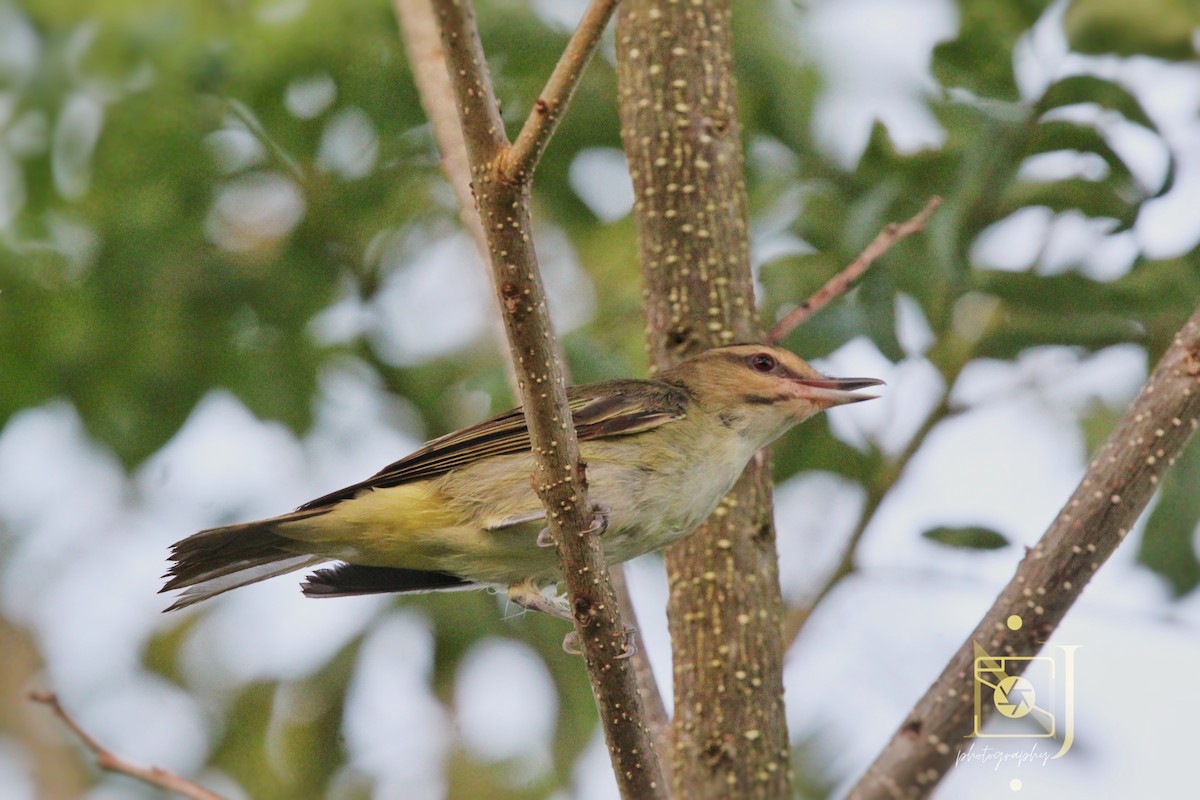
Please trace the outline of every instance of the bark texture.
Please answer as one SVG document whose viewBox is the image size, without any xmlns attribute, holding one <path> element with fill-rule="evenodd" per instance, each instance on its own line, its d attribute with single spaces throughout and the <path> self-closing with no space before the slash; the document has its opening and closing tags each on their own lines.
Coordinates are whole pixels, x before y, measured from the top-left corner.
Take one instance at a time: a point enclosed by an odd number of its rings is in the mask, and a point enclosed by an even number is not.
<svg viewBox="0 0 1200 800">
<path fill-rule="evenodd" d="M 662 368 L 709 347 L 761 339 L 749 262 L 746 201 L 732 65 L 728 2 L 625 0 L 618 13 L 617 46 L 622 137 L 636 193 L 635 214 L 644 282 L 648 345 L 653 368 Z M 761 453 L 705 525 L 665 553 L 671 591 L 668 615 L 674 653 L 673 783 L 677 797 L 785 797 L 790 795 L 789 747 L 782 699 L 781 604 L 773 522 L 768 457 Z"/>
</svg>

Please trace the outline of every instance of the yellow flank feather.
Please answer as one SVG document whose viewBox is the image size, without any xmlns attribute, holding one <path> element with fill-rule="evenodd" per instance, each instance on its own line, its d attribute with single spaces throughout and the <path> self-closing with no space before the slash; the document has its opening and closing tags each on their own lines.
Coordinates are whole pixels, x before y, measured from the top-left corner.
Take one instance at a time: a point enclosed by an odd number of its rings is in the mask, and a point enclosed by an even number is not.
<svg viewBox="0 0 1200 800">
<path fill-rule="evenodd" d="M 391 487 L 368 489 L 353 499 L 338 504 L 328 513 L 302 522 L 304 535 L 296 537 L 328 557 L 385 566 L 394 561 L 396 553 L 410 553 L 425 533 L 452 529 L 465 523 L 464 516 L 445 500 L 431 480 Z"/>
</svg>

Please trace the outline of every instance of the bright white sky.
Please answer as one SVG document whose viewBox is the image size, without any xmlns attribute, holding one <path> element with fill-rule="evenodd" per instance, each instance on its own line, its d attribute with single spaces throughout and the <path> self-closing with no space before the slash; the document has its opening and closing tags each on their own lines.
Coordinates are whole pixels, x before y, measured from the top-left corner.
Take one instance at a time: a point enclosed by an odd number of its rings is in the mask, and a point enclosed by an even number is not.
<svg viewBox="0 0 1200 800">
<path fill-rule="evenodd" d="M 23 535 L 0 572 L 0 604 L 36 632 L 53 685 L 97 736 L 131 758 L 194 774 L 206 760 L 206 724 L 221 708 L 202 708 L 188 692 L 143 671 L 136 656 L 149 634 L 179 621 L 161 617 L 160 579 L 167 543 L 224 519 L 268 516 L 372 472 L 418 445 L 421 433 L 398 433 L 413 416 L 355 364 L 327 369 L 315 429 L 299 441 L 279 425 L 258 421 L 230 394 L 215 391 L 199 405 L 182 431 L 128 482 L 115 459 L 88 440 L 72 408 L 60 402 L 23 412 L 0 433 L 0 520 Z M 918 533 L 936 525 L 987 525 L 1019 544 L 1034 543 L 1083 472 L 1084 445 L 1072 415 L 1092 399 L 1123 408 L 1144 378 L 1148 366 L 1139 348 L 1117 347 L 1086 358 L 1059 347 L 1027 353 L 1014 364 L 977 363 L 951 391 L 966 412 L 937 430 L 883 506 L 861 548 L 862 573 L 843 583 L 815 615 L 787 665 L 787 705 L 793 738 L 821 735 L 819 760 L 846 782 L 860 774 L 1011 575 L 1020 550 L 963 555 L 924 541 Z M 454 737 L 481 760 L 510 760 L 517 785 L 547 769 L 556 704 L 547 670 L 520 638 L 521 620 L 471 653 L 461 668 L 453 717 L 428 693 L 432 637 L 421 613 L 404 609 L 377 616 L 386 598 L 306 602 L 289 578 L 236 591 L 206 607 L 182 657 L 186 682 L 233 689 L 251 680 L 301 678 L 314 672 L 351 637 L 371 626 L 351 684 L 344 734 L 352 768 L 381 780 L 380 798 L 438 798 L 441 764 Z M 956 768 L 938 797 L 1031 798 L 1168 797 L 1190 784 L 1200 694 L 1190 689 L 1200 657 L 1200 599 L 1171 603 L 1161 582 L 1134 564 L 1135 535 L 1098 575 L 1051 643 L 1078 645 L 1076 745 L 1068 757 L 1045 766 Z M 903 150 L 938 144 L 942 133 L 919 99 L 936 86 L 928 73 L 929 50 L 957 29 L 949 0 L 915 0 L 902 6 L 877 0 L 812 2 L 805 48 L 830 78 L 814 122 L 818 138 L 841 163 L 855 163 L 874 118 L 882 119 Z M 981 266 L 1058 272 L 1087 252 L 1082 269 L 1096 278 L 1125 272 L 1137 247 L 1156 257 L 1188 251 L 1200 235 L 1200 77 L 1196 68 L 1144 61 L 1099 65 L 1129 83 L 1161 127 L 1180 165 L 1174 190 L 1145 210 L 1132 233 L 1114 237 L 1076 220 L 1036 212 L 998 225 L 973 254 Z M 474 257 L 463 240 L 432 242 L 367 308 L 345 300 L 314 322 L 314 334 L 336 340 L 365 330 L 397 364 L 440 356 L 477 335 L 491 308 L 483 271 L 465 266 L 450 285 L 443 277 Z M 888 380 L 883 400 L 832 411 L 834 430 L 852 447 L 869 440 L 896 451 L 946 388 L 922 356 L 930 337 L 916 304 L 903 299 L 898 310 L 906 359 L 892 365 L 865 339 L 851 342 L 818 364 L 832 374 L 867 374 Z M 862 492 L 834 475 L 804 474 L 778 487 L 777 515 L 785 594 L 798 599 L 818 585 L 858 517 Z M 579 325 L 595 313 L 586 274 L 560 233 L 543 234 L 559 328 Z M 582 155 L 571 171 L 572 185 L 605 221 L 628 214 L 629 190 L 618 153 L 595 151 Z M 652 557 L 629 565 L 642 627 L 659 676 L 669 676 L 662 563 Z M 1053 13 L 1018 49 L 1018 82 L 1032 91 L 1060 72 L 1098 67 L 1067 53 Z M 1110 121 L 1107 129 L 1149 185 L 1162 180 L 1163 145 Z M 617 796 L 599 739 L 579 766 L 573 797 L 600 800 Z M 0 737 L 0 795 L 17 800 L 34 797 L 23 753 Z M 755 257 L 802 245 L 773 233 L 770 220 L 755 229 Z M 278 725 L 311 712 L 284 688 Z M 1043 177 L 1095 165 L 1059 160 L 1028 166 Z M 315 84 L 288 100 L 302 109 L 329 88 Z M 577 15 L 580 4 L 541 3 L 548 16 Z M 339 170 L 360 168 L 333 148 L 326 159 Z M 347 116 L 337 135 L 361 143 L 361 132 Z M 400 251 L 381 241 L 372 258 L 398 258 Z M 219 776 L 199 776 L 218 791 L 232 791 Z M 99 788 L 88 800 L 125 795 Z M 62 503 L 62 486 L 72 486 L 72 503 Z M 469 416 L 472 397 L 456 397 Z"/>
</svg>

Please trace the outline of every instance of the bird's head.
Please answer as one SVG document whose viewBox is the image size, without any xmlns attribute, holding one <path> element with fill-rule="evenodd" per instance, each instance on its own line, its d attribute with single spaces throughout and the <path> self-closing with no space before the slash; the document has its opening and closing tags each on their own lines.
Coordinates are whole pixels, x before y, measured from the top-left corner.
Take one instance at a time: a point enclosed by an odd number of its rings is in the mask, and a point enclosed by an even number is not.
<svg viewBox="0 0 1200 800">
<path fill-rule="evenodd" d="M 874 394 L 857 394 L 854 390 L 883 384 L 882 380 L 871 378 L 832 378 L 823 375 L 793 353 L 778 347 L 762 344 L 739 344 L 708 350 L 660 374 L 660 379 L 677 383 L 688 389 L 703 410 L 718 415 L 723 423 L 752 439 L 760 446 L 767 444 L 794 425 L 830 407 L 876 398 Z"/>
</svg>

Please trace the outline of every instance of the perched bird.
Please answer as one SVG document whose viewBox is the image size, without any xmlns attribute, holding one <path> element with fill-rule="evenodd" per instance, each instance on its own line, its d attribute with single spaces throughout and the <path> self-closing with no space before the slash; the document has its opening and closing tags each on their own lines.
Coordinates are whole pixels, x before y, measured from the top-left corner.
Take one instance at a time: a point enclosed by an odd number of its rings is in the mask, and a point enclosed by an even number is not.
<svg viewBox="0 0 1200 800">
<path fill-rule="evenodd" d="M 532 487 L 533 464 L 529 434 L 520 408 L 439 438 L 364 481 L 319 498 L 279 517 L 205 530 L 173 544 L 166 590 L 185 589 L 168 610 L 182 608 L 243 585 L 331 561 L 342 562 L 307 576 L 302 592 L 316 597 L 502 586 L 517 605 L 570 618 L 563 605 L 542 593 L 561 579 L 558 557 L 546 532 L 544 510 Z M 798 423 L 830 407 L 874 398 L 852 391 L 883 383 L 875 378 L 826 378 L 789 351 L 761 344 L 741 344 L 708 350 L 647 380 L 616 380 L 570 388 L 568 395 L 591 495 L 603 521 L 601 540 L 607 563 L 618 563 L 666 546 L 697 528 L 729 490 L 755 452 Z"/>
</svg>

